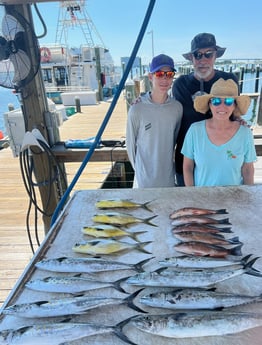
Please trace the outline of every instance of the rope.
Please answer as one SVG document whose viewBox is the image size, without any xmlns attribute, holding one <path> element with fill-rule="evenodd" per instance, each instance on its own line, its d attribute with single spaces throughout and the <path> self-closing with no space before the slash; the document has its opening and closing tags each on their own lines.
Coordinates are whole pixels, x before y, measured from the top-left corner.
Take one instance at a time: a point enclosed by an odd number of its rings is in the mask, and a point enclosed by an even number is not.
<svg viewBox="0 0 262 345">
<path fill-rule="evenodd" d="M 145 33 L 146 29 L 152 13 L 156 0 L 150 0 L 150 1 L 145 17 L 136 42 L 125 70 L 119 84 L 119 86 L 115 94 L 105 117 L 100 127 L 93 143 L 86 155 L 82 163 L 72 181 L 65 192 L 62 198 L 58 204 L 55 210 L 51 221 L 51 225 L 53 225 L 69 196 L 69 195 L 76 183 L 84 169 L 91 157 L 96 147 L 100 140 L 106 126 L 109 120 L 114 109 L 118 99 L 124 86 L 137 54 L 139 48 Z"/>
</svg>

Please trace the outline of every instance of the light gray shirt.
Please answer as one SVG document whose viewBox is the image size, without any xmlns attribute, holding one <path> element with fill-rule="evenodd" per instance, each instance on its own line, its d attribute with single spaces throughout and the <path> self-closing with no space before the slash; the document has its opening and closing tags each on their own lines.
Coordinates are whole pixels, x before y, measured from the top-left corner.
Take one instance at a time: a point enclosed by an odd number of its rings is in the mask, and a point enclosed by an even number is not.
<svg viewBox="0 0 262 345">
<path fill-rule="evenodd" d="M 174 150 L 182 116 L 182 104 L 173 98 L 168 97 L 165 103 L 161 104 L 153 103 L 151 99 L 150 92 L 146 94 L 138 98 L 136 102 L 130 108 L 128 114 L 126 136 L 126 145 L 129 158 L 135 173 L 134 183 L 133 187 L 145 188 L 162 187 L 172 187 L 175 185 L 174 178 L 174 165 L 173 158 Z"/>
</svg>

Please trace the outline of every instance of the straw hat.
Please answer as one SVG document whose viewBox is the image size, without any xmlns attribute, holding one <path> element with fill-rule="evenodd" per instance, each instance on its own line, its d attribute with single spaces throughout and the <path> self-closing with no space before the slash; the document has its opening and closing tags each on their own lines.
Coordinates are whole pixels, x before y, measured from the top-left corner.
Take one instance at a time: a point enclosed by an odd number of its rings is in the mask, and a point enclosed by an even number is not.
<svg viewBox="0 0 262 345">
<path fill-rule="evenodd" d="M 197 96 L 194 101 L 194 106 L 195 110 L 201 113 L 205 114 L 209 109 L 209 100 L 214 97 L 219 97 L 224 98 L 231 97 L 235 98 L 236 103 L 235 108 L 233 112 L 234 115 L 239 116 L 246 114 L 250 104 L 251 100 L 249 96 L 245 95 L 238 95 L 238 86 L 235 81 L 231 79 L 225 80 L 220 78 L 211 86 L 210 94 L 206 94 L 201 96 Z"/>
</svg>

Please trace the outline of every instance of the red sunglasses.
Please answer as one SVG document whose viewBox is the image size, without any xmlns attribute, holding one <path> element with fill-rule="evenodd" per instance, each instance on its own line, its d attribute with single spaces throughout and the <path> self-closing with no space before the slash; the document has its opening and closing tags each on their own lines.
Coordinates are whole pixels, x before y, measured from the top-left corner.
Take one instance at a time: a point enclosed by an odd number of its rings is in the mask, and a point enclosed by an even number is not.
<svg viewBox="0 0 262 345">
<path fill-rule="evenodd" d="M 164 71 L 161 70 L 154 72 L 154 76 L 155 74 L 156 78 L 163 78 L 165 76 L 169 79 L 174 77 L 175 73 L 174 71 Z"/>
</svg>

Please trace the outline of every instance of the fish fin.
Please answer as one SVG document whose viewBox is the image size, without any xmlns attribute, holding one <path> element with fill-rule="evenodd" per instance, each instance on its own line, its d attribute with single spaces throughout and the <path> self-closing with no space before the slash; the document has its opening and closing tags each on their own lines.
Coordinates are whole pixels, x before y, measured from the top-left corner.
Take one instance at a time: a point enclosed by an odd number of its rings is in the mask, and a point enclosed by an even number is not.
<svg viewBox="0 0 262 345">
<path fill-rule="evenodd" d="M 244 265 L 244 269 L 246 270 L 245 273 L 251 275 L 257 276 L 258 277 L 262 277 L 262 272 L 259 272 L 261 271 L 255 269 L 252 267 L 256 260 L 260 258 L 259 257 L 255 257 L 255 258 L 251 260 Z"/>
<path fill-rule="evenodd" d="M 123 303 L 129 305 L 127 306 L 134 310 L 142 313 L 147 313 L 147 312 L 143 310 L 134 304 L 134 300 L 139 293 L 143 290 L 145 289 L 144 288 L 140 289 L 135 292 L 127 297 L 123 300 Z"/>
<path fill-rule="evenodd" d="M 155 257 L 152 257 L 141 261 L 134 265 L 134 269 L 139 272 L 144 272 L 143 265 L 144 265 L 152 259 Z"/>
<path fill-rule="evenodd" d="M 160 267 L 162 268 L 158 268 L 158 269 L 153 272 L 155 272 L 159 274 L 163 271 L 167 270 L 168 267 Z"/>
<path fill-rule="evenodd" d="M 138 250 L 144 253 L 148 254 L 152 254 L 152 253 L 148 251 L 145 249 L 144 250 L 144 246 L 148 245 L 149 244 L 153 242 L 151 241 L 147 241 L 149 242 L 138 243 L 137 246 L 137 250 Z"/>
<path fill-rule="evenodd" d="M 241 244 L 235 247 L 230 249 L 230 254 L 232 255 L 241 256 L 242 254 L 242 253 L 241 249 L 243 245 L 243 243 L 241 243 Z"/>
<path fill-rule="evenodd" d="M 215 211 L 217 212 L 215 213 L 220 214 L 228 214 L 227 210 L 225 209 L 219 209 Z"/>
<path fill-rule="evenodd" d="M 249 254 L 245 256 L 241 259 L 241 263 L 243 263 L 245 265 L 251 257 L 253 254 Z"/>
<path fill-rule="evenodd" d="M 126 277 L 122 278 L 112 283 L 113 287 L 120 292 L 127 293 L 121 286 L 121 283 L 127 280 L 130 277 Z"/>
<path fill-rule="evenodd" d="M 239 241 L 239 237 L 237 236 L 230 239 L 227 239 L 228 242 L 232 244 L 239 244 L 243 243 Z"/>
<path fill-rule="evenodd" d="M 229 223 L 229 218 L 226 218 L 218 220 L 218 223 L 221 224 L 230 224 L 231 225 L 230 221 Z"/>
<path fill-rule="evenodd" d="M 73 277 L 82 277 L 82 273 L 76 273 L 78 274 L 74 274 Z"/>
<path fill-rule="evenodd" d="M 158 226 L 154 224 L 150 222 L 150 221 L 156 217 L 158 216 L 156 215 L 153 216 L 145 219 L 142 221 L 147 224 L 152 226 L 156 227 Z"/>
<path fill-rule="evenodd" d="M 39 306 L 49 303 L 49 301 L 38 301 L 34 302 L 35 305 Z"/>
<path fill-rule="evenodd" d="M 122 331 L 125 325 L 127 325 L 131 319 L 135 318 L 133 316 L 131 317 L 126 319 L 117 324 L 114 328 L 113 333 L 123 341 L 131 345 L 138 345 L 130 340 Z"/>
<path fill-rule="evenodd" d="M 258 277 L 262 277 L 262 272 L 260 272 L 257 270 L 250 268 L 251 269 L 247 269 L 245 272 L 246 274 L 251 275 Z"/>
<path fill-rule="evenodd" d="M 134 232 L 136 233 L 128 232 L 128 236 L 130 237 L 135 241 L 139 243 L 140 242 L 137 237 L 138 236 L 147 232 L 148 231 L 142 231 L 138 232 Z"/>
<path fill-rule="evenodd" d="M 67 323 L 72 321 L 72 317 L 67 317 L 69 318 L 66 318 L 60 321 L 62 323 Z"/>
<path fill-rule="evenodd" d="M 63 256 L 65 257 L 60 257 L 56 259 L 60 262 L 61 262 L 69 258 L 67 257 Z"/>
<path fill-rule="evenodd" d="M 140 206 L 150 212 L 153 212 L 147 205 L 153 201 L 149 201 L 144 203 Z"/>
<path fill-rule="evenodd" d="M 231 227 L 225 227 L 223 228 L 219 228 L 219 231 L 225 233 L 232 233 Z"/>
</svg>

